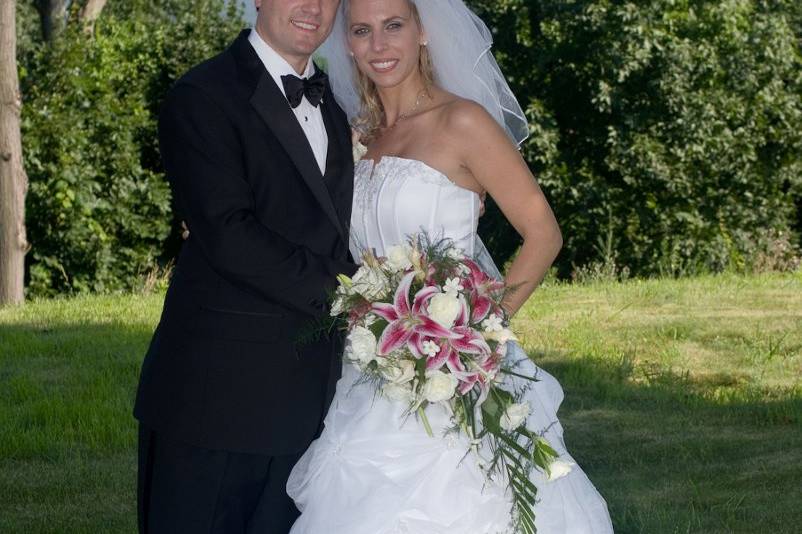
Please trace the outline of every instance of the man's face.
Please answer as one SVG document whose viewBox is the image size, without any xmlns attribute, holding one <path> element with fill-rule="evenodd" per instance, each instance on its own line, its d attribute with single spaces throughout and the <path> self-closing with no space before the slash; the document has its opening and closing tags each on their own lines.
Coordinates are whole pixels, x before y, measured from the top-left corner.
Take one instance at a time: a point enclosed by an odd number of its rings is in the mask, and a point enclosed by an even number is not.
<svg viewBox="0 0 802 534">
<path fill-rule="evenodd" d="M 299 71 L 305 66 L 310 56 L 330 34 L 340 0 L 254 0 L 258 11 L 256 27 L 262 38 L 294 67 Z"/>
</svg>

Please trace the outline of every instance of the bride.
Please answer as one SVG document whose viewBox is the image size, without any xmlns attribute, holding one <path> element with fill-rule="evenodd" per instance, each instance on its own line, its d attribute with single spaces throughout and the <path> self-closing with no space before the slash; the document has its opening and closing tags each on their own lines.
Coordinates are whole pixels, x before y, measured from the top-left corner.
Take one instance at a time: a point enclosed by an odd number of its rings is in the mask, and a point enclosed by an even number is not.
<svg viewBox="0 0 802 534">
<path fill-rule="evenodd" d="M 334 92 L 356 127 L 367 151 L 356 166 L 351 247 L 355 259 L 368 247 L 380 255 L 422 229 L 430 234 L 449 238 L 491 272 L 496 271 L 476 235 L 482 195 L 489 193 L 524 240 L 522 248 L 507 272 L 506 284 L 520 287 L 503 302 L 510 315 L 518 311 L 537 286 L 562 246 L 560 231 L 546 199 L 516 148 L 528 133 L 526 119 L 488 50 L 491 40 L 488 28 L 459 0 L 343 0 L 333 32 L 322 49 Z M 436 436 L 431 439 L 414 417 L 405 418 L 406 403 L 375 396 L 371 385 L 359 383 L 360 372 L 347 363 L 322 433 L 293 470 L 287 488 L 302 513 L 292 530 L 292 534 L 498 534 L 512 531 L 512 507 L 508 490 L 486 479 L 475 459 L 465 453 L 470 447 L 464 436 L 442 434 L 450 426 L 449 415 L 433 406 L 429 418 Z M 605 502 L 566 451 L 556 413 L 564 395 L 557 381 L 523 356 L 522 372 L 539 379 L 526 393 L 533 412 L 526 426 L 540 431 L 573 469 L 564 477 L 550 481 L 539 471 L 532 474 L 539 500 L 535 510 L 538 533 L 607 533 L 613 531 Z"/>
</svg>

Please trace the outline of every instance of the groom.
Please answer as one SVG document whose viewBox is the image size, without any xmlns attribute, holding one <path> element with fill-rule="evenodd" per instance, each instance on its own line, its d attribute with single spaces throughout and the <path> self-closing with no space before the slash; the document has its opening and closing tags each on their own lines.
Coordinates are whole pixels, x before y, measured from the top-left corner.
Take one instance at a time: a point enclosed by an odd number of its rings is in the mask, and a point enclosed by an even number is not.
<svg viewBox="0 0 802 534">
<path fill-rule="evenodd" d="M 165 301 L 163 314 L 144 362 L 134 412 L 140 423 L 139 464 L 139 528 L 141 533 L 287 534 L 298 513 L 284 488 L 292 467 L 320 430 L 339 375 L 340 342 L 331 340 L 297 343 L 303 331 L 326 312 L 326 297 L 339 273 L 353 274 L 357 267 L 349 261 L 347 240 L 353 184 L 351 139 L 345 115 L 336 104 L 324 73 L 317 71 L 309 57 L 331 31 L 339 0 L 255 0 L 258 13 L 255 29 L 243 31 L 225 52 L 194 68 L 178 81 L 166 98 L 159 124 L 161 152 L 178 211 L 192 230 L 184 244 Z"/>
</svg>

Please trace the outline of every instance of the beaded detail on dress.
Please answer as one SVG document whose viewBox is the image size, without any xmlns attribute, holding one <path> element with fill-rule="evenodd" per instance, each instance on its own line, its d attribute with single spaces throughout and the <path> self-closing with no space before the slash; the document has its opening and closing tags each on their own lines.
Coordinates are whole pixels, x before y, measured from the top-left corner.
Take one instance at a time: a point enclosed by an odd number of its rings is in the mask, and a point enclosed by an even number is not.
<svg viewBox="0 0 802 534">
<path fill-rule="evenodd" d="M 408 236 L 424 230 L 433 238 L 449 238 L 468 255 L 474 255 L 474 242 L 481 206 L 480 197 L 474 192 L 456 185 L 442 173 L 421 161 L 391 156 L 385 156 L 375 164 L 372 160 L 360 160 L 355 167 L 354 196 L 351 225 L 351 251 L 354 258 L 359 258 L 362 251 L 371 247 L 380 257 L 391 246 L 404 243 Z"/>
</svg>

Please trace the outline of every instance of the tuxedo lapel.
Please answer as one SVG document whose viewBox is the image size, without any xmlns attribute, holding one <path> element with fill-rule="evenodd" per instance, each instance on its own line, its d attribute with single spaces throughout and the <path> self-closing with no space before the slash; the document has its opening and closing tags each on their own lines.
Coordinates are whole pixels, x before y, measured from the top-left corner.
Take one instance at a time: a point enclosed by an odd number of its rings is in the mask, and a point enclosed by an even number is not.
<svg viewBox="0 0 802 534">
<path fill-rule="evenodd" d="M 353 157 L 349 141 L 350 130 L 347 123 L 335 114 L 336 103 L 331 90 L 327 89 L 322 104 L 322 116 L 329 140 L 329 145 L 326 174 L 324 181 L 331 194 L 333 188 L 339 193 L 345 191 L 344 195 L 340 194 L 334 195 L 335 202 L 339 199 L 339 203 L 335 206 L 341 222 L 344 228 L 348 228 L 350 216 L 350 207 L 353 190 Z M 343 195 L 347 201 L 343 201 Z"/>
<path fill-rule="evenodd" d="M 344 228 L 339 218 L 335 207 L 323 181 L 323 178 L 308 140 L 283 94 L 265 68 L 262 66 L 254 92 L 250 100 L 251 105 L 274 134 L 292 160 L 304 180 L 324 211 L 343 239 L 347 239 Z M 246 39 L 240 43 L 240 54 L 248 54 L 243 48 L 251 46 Z M 259 62 L 255 52 L 251 49 L 252 56 Z M 249 61 L 251 67 L 254 61 Z"/>
<path fill-rule="evenodd" d="M 325 126 L 330 140 L 330 145 L 334 145 L 339 150 L 345 150 L 350 132 L 347 123 L 337 119 L 334 112 L 334 107 L 336 103 L 334 100 L 334 96 L 330 88 L 327 88 L 323 100 L 321 104 L 321 108 Z"/>
<path fill-rule="evenodd" d="M 285 98 L 265 69 L 250 100 L 251 104 L 264 121 L 273 132 L 288 154 L 315 197 L 344 240 L 345 232 L 339 219 L 334 205 L 323 182 L 323 178 L 308 140 Z"/>
</svg>

